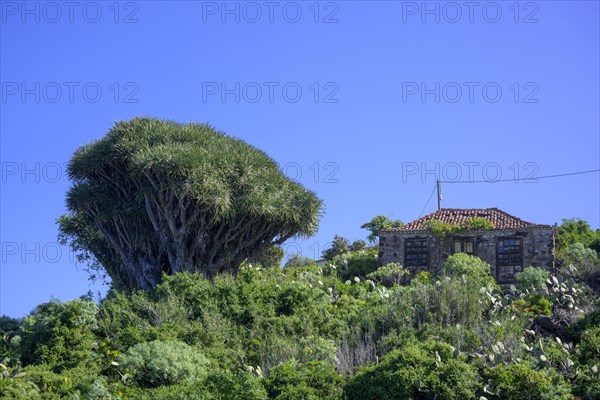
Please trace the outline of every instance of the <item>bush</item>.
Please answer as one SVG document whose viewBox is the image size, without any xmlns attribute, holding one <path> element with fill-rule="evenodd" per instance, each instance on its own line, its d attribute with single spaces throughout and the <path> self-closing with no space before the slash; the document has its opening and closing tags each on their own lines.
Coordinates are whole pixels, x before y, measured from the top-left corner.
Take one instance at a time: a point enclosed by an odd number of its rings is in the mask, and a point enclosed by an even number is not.
<svg viewBox="0 0 600 400">
<path fill-rule="evenodd" d="M 142 387 L 153 387 L 176 384 L 181 382 L 197 380 L 205 375 L 208 361 L 204 355 L 196 349 L 182 342 L 174 341 L 170 342 L 155 340 L 157 341 L 136 344 L 120 357 L 120 365 L 132 375 L 133 379 Z"/>
<path fill-rule="evenodd" d="M 581 358 L 581 362 L 584 364 L 591 364 L 600 363 L 600 326 L 596 326 L 583 331 L 580 337 L 580 342 L 577 347 L 578 352 Z"/>
<path fill-rule="evenodd" d="M 447 275 L 458 277 L 464 275 L 467 279 L 480 286 L 486 286 L 489 284 L 495 285 L 495 281 L 491 275 L 491 266 L 480 259 L 480 258 L 463 253 L 458 253 L 449 256 L 444 264 L 444 270 Z"/>
<path fill-rule="evenodd" d="M 596 251 L 590 248 L 586 247 L 581 243 L 575 243 L 559 251 L 557 259 L 563 274 L 582 279 L 593 288 L 598 289 L 600 288 L 600 263 Z M 575 269 L 571 270 L 570 265 L 574 265 Z"/>
<path fill-rule="evenodd" d="M 321 362 L 310 362 L 306 364 L 301 364 L 296 361 L 291 360 L 272 369 L 264 382 L 265 388 L 267 389 L 270 399 L 281 400 L 339 400 L 343 399 L 343 378 L 336 371 L 334 366 L 330 364 Z"/>
<path fill-rule="evenodd" d="M 46 363 L 56 371 L 77 366 L 91 359 L 95 338 L 93 331 L 97 326 L 97 306 L 93 301 L 79 299 L 62 303 L 56 300 L 37 306 L 33 313 L 23 319 L 21 347 L 23 364 L 40 363 Z"/>
<path fill-rule="evenodd" d="M 549 272 L 539 267 L 529 266 L 522 271 L 524 272 L 518 272 L 516 275 L 516 279 L 520 290 L 524 291 L 528 289 L 535 289 L 546 288 L 546 280 L 549 278 L 550 274 Z"/>
<path fill-rule="evenodd" d="M 428 341 L 417 343 L 409 343 L 403 348 L 392 351 L 385 356 L 380 363 L 359 369 L 356 375 L 349 380 L 346 389 L 346 393 L 349 400 L 385 400 L 408 399 L 429 399 L 438 398 L 447 400 L 460 399 L 474 399 L 478 386 L 476 370 L 470 364 L 466 363 L 464 356 L 459 354 L 455 357 L 454 349 L 446 343 Z"/>
<path fill-rule="evenodd" d="M 340 279 L 344 280 L 351 279 L 355 277 L 365 278 L 370 273 L 375 271 L 379 267 L 378 256 L 378 250 L 369 250 L 364 252 L 347 253 L 335 257 L 332 262 L 338 269 Z"/>
<path fill-rule="evenodd" d="M 570 219 L 563 219 L 561 224 L 558 229 L 558 241 L 559 249 L 564 249 L 576 243 L 581 243 L 583 246 L 588 247 L 595 244 L 600 236 L 600 231 L 593 231 L 588 222 L 575 218 Z"/>
<path fill-rule="evenodd" d="M 267 393 L 259 378 L 247 372 L 237 371 L 217 370 L 210 373 L 202 386 L 206 392 L 206 397 L 201 398 L 204 400 L 218 400 L 222 399 L 233 400 L 267 400 Z"/>
<path fill-rule="evenodd" d="M 489 388 L 494 397 L 498 399 L 525 400 L 572 400 L 574 398 L 570 391 L 570 386 L 563 378 L 552 370 L 544 370 L 540 371 L 536 370 L 528 363 L 523 362 L 509 365 L 499 365 L 488 370 Z"/>
<path fill-rule="evenodd" d="M 368 278 L 381 282 L 384 286 L 390 287 L 394 285 L 399 284 L 402 282 L 404 276 L 408 274 L 408 271 L 398 263 L 388 263 L 388 264 L 367 275 Z"/>
<path fill-rule="evenodd" d="M 0 378 L 0 399 L 13 400 L 34 400 L 41 399 L 41 396 L 37 387 L 32 383 L 23 379 L 4 379 Z"/>
<path fill-rule="evenodd" d="M 415 285 L 418 284 L 429 284 L 431 281 L 431 273 L 427 271 L 422 271 L 418 273 L 417 273 L 411 281 L 411 284 Z"/>
<path fill-rule="evenodd" d="M 520 314 L 534 317 L 540 315 L 544 315 L 548 316 L 552 315 L 551 306 L 552 308 L 552 303 L 537 292 L 528 296 L 518 299 L 513 302 L 513 308 L 522 313 Z"/>
</svg>

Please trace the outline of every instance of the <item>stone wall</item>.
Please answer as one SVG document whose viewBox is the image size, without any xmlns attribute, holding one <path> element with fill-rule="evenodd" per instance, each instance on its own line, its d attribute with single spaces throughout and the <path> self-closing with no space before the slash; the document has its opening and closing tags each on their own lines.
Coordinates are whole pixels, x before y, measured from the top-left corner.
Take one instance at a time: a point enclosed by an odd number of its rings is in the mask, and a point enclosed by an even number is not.
<svg viewBox="0 0 600 400">
<path fill-rule="evenodd" d="M 530 265 L 541 267 L 554 273 L 554 237 L 553 228 L 548 225 L 514 230 L 503 229 L 499 230 L 482 230 L 462 233 L 459 235 L 443 238 L 433 236 L 427 231 L 385 231 L 380 233 L 380 242 L 379 259 L 382 266 L 390 262 L 396 262 L 404 265 L 404 243 L 406 238 L 428 238 L 428 254 L 429 266 L 408 267 L 411 272 L 428 271 L 434 274 L 439 273 L 446 258 L 452 254 L 451 247 L 453 239 L 459 237 L 475 237 L 475 255 L 491 265 L 491 275 L 500 283 L 510 283 L 515 281 L 515 274 Z M 499 238 L 511 238 L 509 237 L 520 238 L 522 242 L 522 264 L 509 267 L 497 268 L 497 243 Z"/>
</svg>

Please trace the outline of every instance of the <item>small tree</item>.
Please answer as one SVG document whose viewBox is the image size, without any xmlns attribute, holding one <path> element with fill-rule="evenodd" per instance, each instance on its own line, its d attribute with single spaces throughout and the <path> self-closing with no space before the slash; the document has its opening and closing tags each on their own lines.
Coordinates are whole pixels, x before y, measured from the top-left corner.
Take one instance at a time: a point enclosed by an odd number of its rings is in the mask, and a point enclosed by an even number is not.
<svg viewBox="0 0 600 400">
<path fill-rule="evenodd" d="M 364 250 L 366 247 L 366 242 L 363 240 L 355 240 L 350 246 L 350 251 L 357 251 Z"/>
<path fill-rule="evenodd" d="M 350 244 L 349 240 L 339 235 L 335 235 L 331 247 L 327 249 L 322 252 L 322 256 L 327 260 L 332 260 L 336 256 L 346 253 L 350 250 Z"/>
<path fill-rule="evenodd" d="M 371 243 L 375 243 L 378 237 L 381 230 L 389 228 L 399 227 L 403 225 L 403 222 L 399 220 L 392 220 L 387 217 L 382 215 L 378 215 L 368 222 L 360 226 L 363 229 L 367 229 L 370 233 L 367 238 Z"/>
</svg>

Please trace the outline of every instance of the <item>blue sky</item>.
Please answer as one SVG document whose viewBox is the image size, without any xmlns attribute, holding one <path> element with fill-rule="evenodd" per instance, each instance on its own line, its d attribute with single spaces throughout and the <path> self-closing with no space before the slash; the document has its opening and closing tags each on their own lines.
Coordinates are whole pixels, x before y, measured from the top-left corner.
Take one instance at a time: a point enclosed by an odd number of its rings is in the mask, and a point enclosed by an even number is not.
<svg viewBox="0 0 600 400">
<path fill-rule="evenodd" d="M 207 122 L 264 150 L 278 161 L 287 174 L 315 191 L 325 204 L 326 212 L 315 237 L 285 245 L 288 254 L 301 251 L 304 256 L 317 257 L 337 233 L 354 240 L 367 237 L 360 225 L 379 213 L 407 222 L 419 217 L 439 175 L 445 181 L 488 181 L 483 183 L 442 184 L 443 207 L 468 208 L 497 207 L 531 222 L 552 224 L 566 217 L 579 217 L 600 228 L 600 179 L 597 173 L 526 182 L 489 182 L 499 179 L 538 177 L 599 168 L 599 36 L 600 9 L 597 1 L 464 2 L 358 1 L 318 2 L 209 2 L 195 1 L 69 2 L 0 1 L 1 157 L 2 161 L 0 313 L 21 317 L 52 296 L 65 301 L 90 291 L 106 291 L 102 284 L 91 285 L 69 249 L 56 245 L 56 219 L 65 212 L 64 198 L 69 185 L 63 166 L 77 147 L 103 136 L 115 121 L 144 115 L 177 120 Z M 436 210 L 433 196 L 424 213 Z"/>
</svg>

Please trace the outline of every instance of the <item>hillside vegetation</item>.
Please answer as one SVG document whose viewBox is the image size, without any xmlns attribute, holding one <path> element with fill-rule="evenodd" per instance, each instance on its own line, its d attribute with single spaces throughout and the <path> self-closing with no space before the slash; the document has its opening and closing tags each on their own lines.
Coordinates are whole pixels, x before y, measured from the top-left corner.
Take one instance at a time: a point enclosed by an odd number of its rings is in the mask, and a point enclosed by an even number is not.
<svg viewBox="0 0 600 400">
<path fill-rule="evenodd" d="M 439 277 L 423 271 L 412 277 L 399 263 L 380 266 L 376 242 L 381 229 L 402 226 L 402 222 L 379 215 L 361 226 L 371 232 L 365 240 L 351 241 L 337 234 L 324 254 L 324 266 L 299 255 L 288 259 L 283 269 L 281 244 L 291 237 L 308 237 L 315 233 L 324 207 L 317 195 L 284 175 L 276 162 L 259 149 L 204 124 L 184 124 L 144 117 L 116 123 L 103 138 L 77 149 L 67 171 L 73 184 L 66 195 L 68 213 L 58 220 L 61 244 L 69 245 L 94 278 L 110 277 L 111 291 L 97 303 L 89 295 L 69 302 L 52 301 L 38 306 L 24 319 L 0 317 L 0 398 L 9 399 L 288 400 L 508 399 L 559 400 L 600 398 L 600 311 L 598 302 L 600 233 L 581 220 L 564 220 L 559 229 L 558 275 L 531 266 L 517 275 L 517 285 L 499 287 L 491 276 L 489 264 L 461 252 L 448 258 Z M 438 226 L 429 228 L 447 232 L 466 227 Z M 488 221 L 474 221 L 480 229 Z"/>
<path fill-rule="evenodd" d="M 185 272 L 163 276 L 161 283 L 150 291 L 112 291 L 98 304 L 86 297 L 68 302 L 54 301 L 40 305 L 21 321 L 2 316 L 0 395 L 7 399 L 333 399 L 576 399 L 595 399 L 600 397 L 600 313 L 595 293 L 590 287 L 597 278 L 598 262 L 593 239 L 584 244 L 567 238 L 577 220 L 566 220 L 561 227 L 561 275 L 555 276 L 536 268 L 528 268 L 518 276 L 518 285 L 500 288 L 489 275 L 489 266 L 477 258 L 460 253 L 449 257 L 443 276 L 419 273 L 407 284 L 399 284 L 407 272 L 397 263 L 378 268 L 376 248 L 336 254 L 326 265 L 319 266 L 297 257 L 282 268 L 244 262 L 237 277 L 223 273 L 208 281 L 199 274 Z"/>
</svg>

